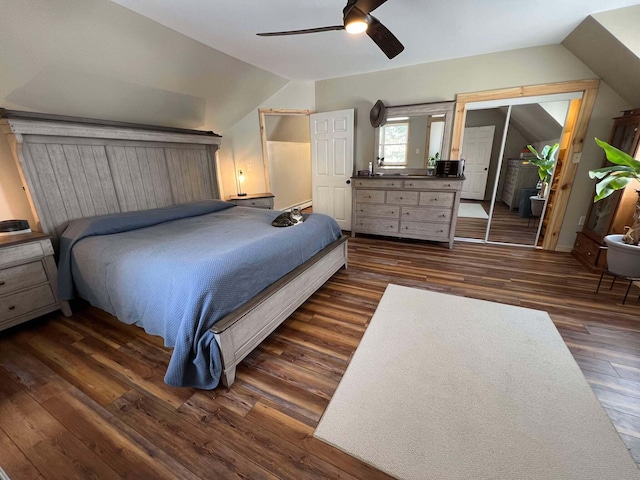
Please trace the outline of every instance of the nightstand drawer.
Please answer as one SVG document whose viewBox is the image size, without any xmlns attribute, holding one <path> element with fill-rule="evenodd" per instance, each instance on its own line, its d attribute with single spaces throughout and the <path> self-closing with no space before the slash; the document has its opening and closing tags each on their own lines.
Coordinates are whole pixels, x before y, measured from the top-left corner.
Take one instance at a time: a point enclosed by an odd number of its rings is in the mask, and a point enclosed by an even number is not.
<svg viewBox="0 0 640 480">
<path fill-rule="evenodd" d="M 34 285 L 47 282 L 47 277 L 41 261 L 37 261 L 21 265 L 0 270 L 0 295 L 6 294 L 15 291 Z"/>
<path fill-rule="evenodd" d="M 258 208 L 269 209 L 271 206 L 271 199 L 265 198 L 261 198 L 259 199 L 253 199 L 241 200 L 234 202 L 238 205 L 241 206 Z"/>
<path fill-rule="evenodd" d="M 0 266 L 10 264 L 19 261 L 30 259 L 40 258 L 44 256 L 45 254 L 41 245 L 39 242 L 29 242 L 21 245 L 3 248 L 0 254 Z"/>
<path fill-rule="evenodd" d="M 56 303 L 56 301 L 48 283 L 40 286 L 9 295 L 0 297 L 0 322 L 25 314 Z"/>
</svg>

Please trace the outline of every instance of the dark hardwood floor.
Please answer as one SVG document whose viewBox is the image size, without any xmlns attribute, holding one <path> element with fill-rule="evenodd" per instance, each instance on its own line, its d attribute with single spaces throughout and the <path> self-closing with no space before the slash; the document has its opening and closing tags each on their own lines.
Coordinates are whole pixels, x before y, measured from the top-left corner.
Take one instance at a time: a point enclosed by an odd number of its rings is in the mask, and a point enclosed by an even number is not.
<svg viewBox="0 0 640 480">
<path fill-rule="evenodd" d="M 533 246 L 538 228 L 539 218 L 531 218 L 531 219 L 520 217 L 517 210 L 509 210 L 509 207 L 501 201 L 497 200 L 495 206 L 492 219 L 492 224 L 489 236 L 489 241 Z M 455 237 L 479 239 L 484 240 L 488 220 L 482 219 L 463 217 L 458 217 L 455 234 Z M 463 202 L 480 204 L 488 215 L 491 207 L 491 201 L 483 201 L 463 200 Z"/>
<path fill-rule="evenodd" d="M 313 431 L 329 401 L 388 283 L 392 283 L 548 311 L 595 393 L 638 463 L 640 458 L 640 307 L 635 300 L 639 290 L 634 286 L 627 305 L 621 305 L 625 284 L 593 294 L 598 277 L 587 272 L 568 254 L 499 246 L 457 243 L 452 251 L 443 245 L 412 241 L 391 241 L 370 237 L 350 239 L 349 268 L 338 272 L 239 366 L 236 383 L 231 387 L 207 391 L 169 388 L 162 381 L 170 354 L 161 341 L 94 308 L 76 304 L 73 318 L 53 314 L 0 333 L 0 464 L 13 480 L 26 479 L 119 478 L 292 478 L 348 478 L 375 479 L 387 476 L 312 437 Z"/>
</svg>

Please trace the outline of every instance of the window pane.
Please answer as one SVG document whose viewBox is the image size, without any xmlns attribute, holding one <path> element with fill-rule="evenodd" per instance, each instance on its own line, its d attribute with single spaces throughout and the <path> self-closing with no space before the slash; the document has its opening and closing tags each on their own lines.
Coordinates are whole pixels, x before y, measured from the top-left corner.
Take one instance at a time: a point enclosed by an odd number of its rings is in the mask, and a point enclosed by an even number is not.
<svg viewBox="0 0 640 480">
<path fill-rule="evenodd" d="M 408 139 L 408 124 L 394 124 L 392 125 L 386 125 L 384 128 L 384 144 L 406 144 Z"/>
<path fill-rule="evenodd" d="M 406 145 L 384 145 L 384 164 L 404 164 L 406 161 Z"/>
</svg>

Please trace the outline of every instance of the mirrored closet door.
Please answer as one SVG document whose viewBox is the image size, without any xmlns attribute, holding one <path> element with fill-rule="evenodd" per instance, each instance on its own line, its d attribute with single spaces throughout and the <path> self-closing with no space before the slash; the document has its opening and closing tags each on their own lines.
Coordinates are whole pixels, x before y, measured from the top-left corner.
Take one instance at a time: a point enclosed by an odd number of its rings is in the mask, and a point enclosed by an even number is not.
<svg viewBox="0 0 640 480">
<path fill-rule="evenodd" d="M 560 164 L 567 146 L 563 144 L 563 139 L 568 138 L 564 129 L 571 102 L 574 98 L 580 98 L 580 94 L 562 94 L 473 103 L 467 104 L 467 113 L 462 143 L 461 158 L 465 159 L 465 180 L 456 229 L 456 239 L 461 240 L 535 247 L 544 228 L 543 219 L 550 192 L 554 187 L 553 181 L 556 165 Z M 538 155 L 529 149 L 530 144 Z"/>
</svg>

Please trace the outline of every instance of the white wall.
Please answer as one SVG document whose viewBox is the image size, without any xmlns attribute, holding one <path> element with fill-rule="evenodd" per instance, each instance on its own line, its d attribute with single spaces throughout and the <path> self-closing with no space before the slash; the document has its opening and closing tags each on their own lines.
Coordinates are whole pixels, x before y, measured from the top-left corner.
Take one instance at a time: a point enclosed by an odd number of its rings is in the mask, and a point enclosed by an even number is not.
<svg viewBox="0 0 640 480">
<path fill-rule="evenodd" d="M 374 131 L 369 122 L 369 111 L 377 99 L 382 99 L 389 106 L 439 101 L 454 100 L 456 94 L 526 85 L 531 85 L 574 80 L 598 78 L 593 72 L 562 45 L 550 45 L 418 65 L 365 74 L 320 81 L 316 85 L 316 106 L 319 111 L 326 111 L 356 108 L 356 144 L 355 159 L 356 169 L 366 169 L 369 162 L 374 159 Z M 596 101 L 583 152 L 559 239 L 559 247 L 570 248 L 574 241 L 579 217 L 587 213 L 593 186 L 587 175 L 588 169 L 600 166 L 602 156 L 592 139 L 596 136 L 607 138 L 612 124 L 611 119 L 624 109 L 632 107 L 602 81 Z"/>
<path fill-rule="evenodd" d="M 107 0 L 5 0 L 0 2 L 0 105 L 5 108 L 93 118 L 208 130 L 219 132 L 234 124 L 259 104 L 285 85 L 288 80 L 224 54 Z M 9 151 L 2 138 L 0 142 L 0 217 L 28 217 L 29 208 Z"/>
<path fill-rule="evenodd" d="M 246 193 L 262 193 L 266 191 L 258 112 L 259 108 L 310 110 L 315 110 L 314 83 L 292 81 L 271 97 L 259 105 L 232 127 L 223 131 L 223 144 L 220 150 L 219 155 L 223 193 L 223 198 L 236 194 L 234 170 L 242 169 L 246 176 L 245 189 Z"/>
</svg>

